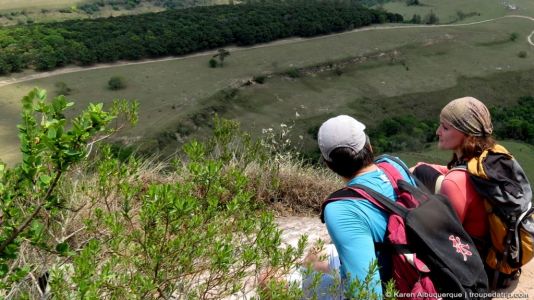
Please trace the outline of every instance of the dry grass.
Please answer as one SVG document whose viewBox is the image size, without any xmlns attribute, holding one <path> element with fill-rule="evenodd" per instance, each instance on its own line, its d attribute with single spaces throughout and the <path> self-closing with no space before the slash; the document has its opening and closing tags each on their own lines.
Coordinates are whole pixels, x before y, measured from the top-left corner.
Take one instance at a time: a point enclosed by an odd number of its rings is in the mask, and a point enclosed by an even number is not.
<svg viewBox="0 0 534 300">
<path fill-rule="evenodd" d="M 255 189 L 257 194 L 257 200 L 268 204 L 278 216 L 304 216 L 317 215 L 320 210 L 321 203 L 329 194 L 337 189 L 342 187 L 342 183 L 332 172 L 320 167 L 306 165 L 288 155 L 280 161 L 271 173 L 265 171 L 257 166 L 251 167 L 247 170 L 251 183 L 258 182 Z"/>
</svg>

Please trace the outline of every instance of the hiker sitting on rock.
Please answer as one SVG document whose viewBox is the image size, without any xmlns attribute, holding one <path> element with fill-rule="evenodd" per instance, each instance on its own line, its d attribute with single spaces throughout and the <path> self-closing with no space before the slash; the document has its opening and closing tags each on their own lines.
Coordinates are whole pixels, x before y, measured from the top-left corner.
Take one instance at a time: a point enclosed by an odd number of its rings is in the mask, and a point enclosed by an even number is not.
<svg viewBox="0 0 534 300">
<path fill-rule="evenodd" d="M 533 222 L 531 205 L 532 193 L 530 185 L 522 169 L 504 147 L 497 145 L 492 136 L 493 128 L 489 111 L 482 102 L 472 97 L 464 97 L 452 101 L 443 108 L 440 115 L 440 124 L 436 132 L 439 139 L 438 148 L 452 151 L 452 159 L 446 166 L 424 163 L 418 163 L 411 171 L 432 191 L 445 195 L 449 199 L 465 229 L 475 242 L 482 257 L 485 262 L 492 289 L 507 287 L 520 275 L 520 267 L 532 258 L 532 234 L 521 223 Z M 506 240 L 512 241 L 508 246 L 504 245 Z M 518 230 L 521 234 L 514 234 Z M 527 250 L 522 252 L 523 246 Z M 502 256 L 509 256 L 503 260 Z"/>
<path fill-rule="evenodd" d="M 380 272 L 375 272 L 369 285 L 370 289 L 381 299 L 383 291 L 381 279 L 386 280 L 390 277 L 390 256 L 386 255 L 386 251 L 379 252 L 380 246 L 384 241 L 389 214 L 374 205 L 367 200 L 361 199 L 357 201 L 347 199 L 328 203 L 324 208 L 323 215 L 328 232 L 335 247 L 329 245 L 326 250 L 326 259 L 321 259 L 320 255 L 308 255 L 307 262 L 318 271 L 329 271 L 322 276 L 321 281 L 315 291 L 319 299 L 343 299 L 347 288 L 351 282 L 359 281 L 363 283 L 370 270 L 370 265 L 377 260 Z M 350 116 L 342 115 L 330 119 L 323 123 L 318 132 L 318 144 L 324 160 L 329 168 L 343 179 L 347 186 L 358 184 L 368 187 L 382 194 L 391 199 L 397 199 L 394 190 L 384 171 L 377 166 L 369 139 L 364 131 L 365 125 Z M 385 161 L 394 166 L 406 181 L 414 183 L 406 168 L 391 160 L 384 158 L 380 161 Z M 336 275 L 340 277 L 343 291 L 333 295 L 329 284 L 335 282 Z M 302 285 L 306 295 L 311 296 L 311 292 L 305 290 L 309 283 L 305 275 Z"/>
<path fill-rule="evenodd" d="M 378 262 L 379 272 L 375 272 L 369 285 L 370 291 L 382 299 L 382 280 L 386 281 L 390 278 L 391 268 L 391 256 L 381 252 L 379 246 L 384 242 L 389 214 L 363 198 L 359 200 L 349 199 L 332 202 L 324 206 L 322 217 L 333 243 L 316 253 L 312 250 L 305 259 L 303 265 L 311 268 L 320 274 L 320 281 L 316 286 L 312 283 L 315 273 L 310 274 L 306 272 L 304 267 L 289 276 L 287 281 L 298 284 L 303 288 L 305 297 L 310 298 L 316 295 L 318 299 L 340 299 L 351 298 L 346 293 L 350 284 L 358 280 L 363 285 L 373 263 Z M 358 184 L 368 187 L 392 199 L 396 199 L 395 193 L 387 175 L 375 164 L 384 160 L 394 166 L 406 181 L 415 184 L 406 168 L 387 158 L 376 161 L 368 138 L 364 131 L 365 125 L 353 118 L 345 115 L 341 115 L 325 121 L 319 129 L 318 141 L 322 156 L 328 168 L 341 177 L 347 186 Z"/>
</svg>

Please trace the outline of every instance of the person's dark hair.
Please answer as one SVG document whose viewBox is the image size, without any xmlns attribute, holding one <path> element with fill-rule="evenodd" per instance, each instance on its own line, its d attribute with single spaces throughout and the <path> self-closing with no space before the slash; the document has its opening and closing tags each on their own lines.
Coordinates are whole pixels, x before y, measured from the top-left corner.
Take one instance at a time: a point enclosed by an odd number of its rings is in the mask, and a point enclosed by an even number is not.
<svg viewBox="0 0 534 300">
<path fill-rule="evenodd" d="M 346 147 L 342 147 L 334 149 L 330 154 L 331 162 L 325 160 L 327 165 L 332 171 L 341 176 L 347 178 L 351 178 L 361 169 L 372 164 L 374 161 L 374 155 L 369 140 L 367 142 L 361 151 L 357 152 L 350 148 Z"/>
<path fill-rule="evenodd" d="M 467 161 L 473 158 L 481 155 L 483 151 L 492 148 L 496 142 L 492 136 L 484 136 L 480 137 L 472 136 L 468 135 L 465 140 L 461 148 L 462 157 L 458 158 L 454 153 L 452 159 L 447 165 L 449 169 L 459 164 Z"/>
</svg>

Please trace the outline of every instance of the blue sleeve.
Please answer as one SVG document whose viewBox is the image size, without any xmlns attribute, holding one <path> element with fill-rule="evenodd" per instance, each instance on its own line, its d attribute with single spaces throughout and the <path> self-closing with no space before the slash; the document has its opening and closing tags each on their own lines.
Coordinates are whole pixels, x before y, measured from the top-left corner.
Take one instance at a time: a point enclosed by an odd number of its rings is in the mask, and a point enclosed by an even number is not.
<svg viewBox="0 0 534 300">
<path fill-rule="evenodd" d="M 366 218 L 365 206 L 358 203 L 352 199 L 347 201 L 338 201 L 328 204 L 325 209 L 325 223 L 330 236 L 337 249 L 341 263 L 341 271 L 343 277 L 351 282 L 357 279 L 362 283 L 368 273 L 371 262 L 377 259 L 375 254 L 373 238 L 368 220 Z M 381 297 L 382 293 L 382 289 L 379 272 L 374 272 L 372 285 L 376 293 Z"/>
</svg>

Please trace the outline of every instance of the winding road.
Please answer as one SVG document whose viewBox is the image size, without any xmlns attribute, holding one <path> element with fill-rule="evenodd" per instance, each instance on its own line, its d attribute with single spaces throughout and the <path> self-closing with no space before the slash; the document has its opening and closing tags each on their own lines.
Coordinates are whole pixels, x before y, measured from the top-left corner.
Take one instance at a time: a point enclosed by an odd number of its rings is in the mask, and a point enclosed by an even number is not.
<svg viewBox="0 0 534 300">
<path fill-rule="evenodd" d="M 17 78 L 11 77 L 6 79 L 0 80 L 0 87 L 9 85 L 63 74 L 87 71 L 99 69 L 111 68 L 119 66 L 136 65 L 159 62 L 186 59 L 188 58 L 215 54 L 217 50 L 209 50 L 188 55 L 176 57 L 167 57 L 155 59 L 150 59 L 139 61 L 121 61 L 105 64 L 99 64 L 88 67 L 78 67 L 80 66 L 67 67 L 46 72 L 42 72 Z M 342 35 L 357 32 L 377 30 L 389 30 L 398 29 L 448 27 L 455 27 L 468 26 L 490 22 L 505 18 L 522 18 L 534 21 L 534 17 L 519 15 L 508 15 L 504 16 L 470 23 L 454 24 L 430 25 L 383 26 L 379 26 L 360 28 L 349 31 L 338 33 L 331 35 L 324 35 L 307 39 L 322 39 L 330 37 L 334 35 Z M 283 44 L 294 43 L 304 40 L 304 38 L 293 38 L 289 39 L 285 39 L 249 47 L 229 47 L 227 49 L 233 52 L 257 48 L 269 47 Z M 527 42 L 534 47 L 534 29 L 527 37 Z"/>
</svg>

